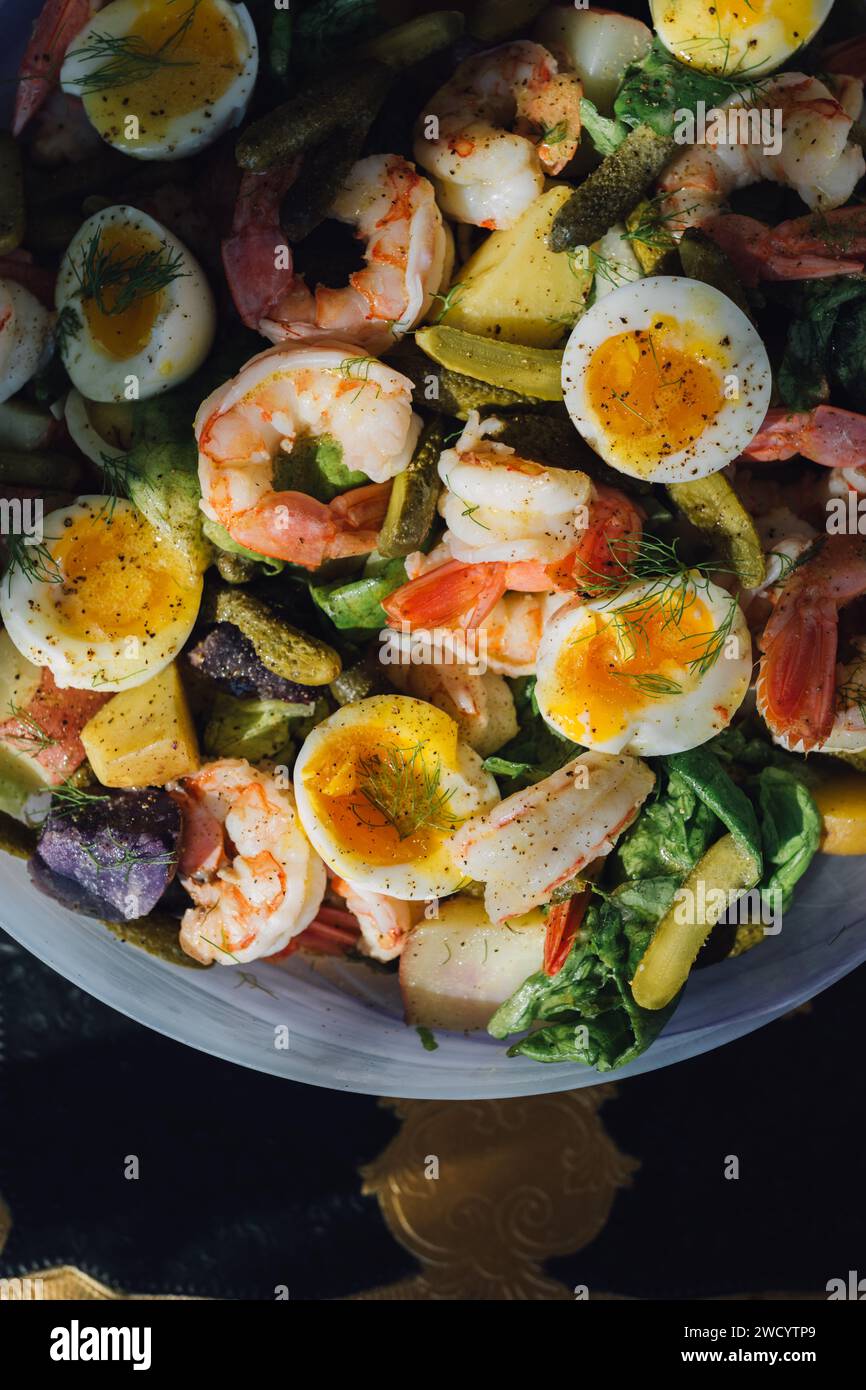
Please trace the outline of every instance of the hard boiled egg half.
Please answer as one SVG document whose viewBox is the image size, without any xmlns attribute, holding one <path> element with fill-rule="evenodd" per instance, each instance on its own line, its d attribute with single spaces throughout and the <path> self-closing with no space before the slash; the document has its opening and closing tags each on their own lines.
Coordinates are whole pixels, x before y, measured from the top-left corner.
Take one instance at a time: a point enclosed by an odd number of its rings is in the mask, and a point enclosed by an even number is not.
<svg viewBox="0 0 866 1390">
<path fill-rule="evenodd" d="M 494 778 L 484 769 L 480 756 L 458 739 L 457 723 L 442 711 L 421 700 L 403 696 L 376 696 L 345 706 L 318 725 L 306 739 L 295 766 L 294 781 L 298 813 L 309 840 L 330 867 L 350 882 L 405 900 L 424 900 L 452 893 L 466 878 L 449 853 L 450 836 L 466 818 L 495 804 L 500 798 Z"/>
<path fill-rule="evenodd" d="M 600 752 L 655 756 L 677 752 L 699 745 L 727 726 L 747 693 L 752 669 L 751 640 L 744 616 L 733 597 L 696 572 L 669 582 L 643 581 L 627 587 L 613 599 L 571 600 L 556 612 L 545 629 L 538 652 L 536 698 L 543 717 L 561 735 Z"/>
<path fill-rule="evenodd" d="M 591 307 L 574 328 L 563 356 L 562 380 L 566 406 L 577 429 L 596 452 L 623 473 L 658 483 L 685 482 L 717 472 L 741 454 L 761 426 L 770 401 L 771 369 L 764 344 L 749 319 L 729 298 L 713 287 L 682 277 L 656 276 L 621 286 Z"/>
<path fill-rule="evenodd" d="M 74 385 L 85 398 L 98 402 L 119 402 L 150 398 L 183 381 L 202 364 L 214 340 L 215 312 L 212 294 L 201 267 L 186 247 L 156 220 L 130 206 L 118 205 L 100 211 L 85 222 L 69 244 L 58 273 L 56 293 L 61 356 Z"/>
<path fill-rule="evenodd" d="M 139 686 L 168 665 L 181 649 L 193 629 L 200 603 L 203 580 L 186 566 L 171 546 L 160 541 L 159 535 L 130 501 L 87 495 L 45 517 L 45 541 L 32 566 L 19 564 L 5 576 L 0 593 L 0 614 L 9 637 L 24 656 L 38 666 L 50 667 L 58 686 L 113 691 Z"/>
<path fill-rule="evenodd" d="M 146 159 L 171 159 L 190 155 L 212 143 L 226 130 L 238 124 L 245 113 L 256 79 L 259 55 L 255 30 L 246 6 L 223 0 L 114 0 L 91 18 L 69 45 L 61 71 L 61 84 L 65 92 L 82 99 L 85 113 L 103 140 L 129 155 Z"/>
<path fill-rule="evenodd" d="M 4 402 L 21 389 L 46 362 L 52 351 L 52 331 L 53 317 L 26 288 L 11 280 L 0 280 L 0 403 Z"/>
<path fill-rule="evenodd" d="M 652 17 L 658 37 L 676 58 L 705 72 L 723 75 L 734 80 L 741 73 L 745 82 L 778 67 L 796 51 L 811 40 L 832 9 L 832 0 L 651 0 Z"/>
</svg>

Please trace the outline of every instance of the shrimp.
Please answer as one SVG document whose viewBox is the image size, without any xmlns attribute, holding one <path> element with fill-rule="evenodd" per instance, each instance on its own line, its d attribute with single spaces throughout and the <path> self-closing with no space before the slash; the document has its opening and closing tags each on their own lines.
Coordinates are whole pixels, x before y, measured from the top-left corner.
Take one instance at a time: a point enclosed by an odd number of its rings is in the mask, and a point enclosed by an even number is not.
<svg viewBox="0 0 866 1390">
<path fill-rule="evenodd" d="M 840 608 L 866 593 L 866 540 L 860 536 L 834 535 L 820 537 L 778 587 L 773 610 L 760 639 L 761 656 L 757 685 L 757 705 L 776 742 L 792 752 L 820 751 L 833 733 L 838 694 L 836 666 Z"/>
<path fill-rule="evenodd" d="M 609 853 L 620 834 L 630 825 L 654 784 L 654 775 L 642 761 L 629 755 L 612 755 L 590 751 L 580 755 L 547 778 L 506 798 L 487 812 L 471 817 L 456 831 L 451 842 L 453 858 L 471 878 L 485 883 L 485 908 L 492 921 L 501 922 L 550 901 L 552 893 L 596 859 Z"/>
<path fill-rule="evenodd" d="M 20 66 L 14 106 L 12 132 L 17 138 L 57 86 L 60 71 L 67 49 L 95 13 L 102 8 L 104 0 L 46 0 L 35 23 L 32 34 Z"/>
<path fill-rule="evenodd" d="M 755 287 L 761 280 L 798 280 L 861 273 L 866 265 L 866 208 L 858 205 L 813 213 L 770 227 L 751 217 L 731 213 L 710 217 L 703 225 L 703 229 L 727 255 L 744 284 Z"/>
<path fill-rule="evenodd" d="M 832 209 L 846 203 L 866 169 L 862 150 L 848 140 L 853 121 L 845 107 L 822 81 L 801 73 L 787 72 L 756 84 L 754 91 L 735 94 L 719 108 L 724 112 L 733 108 L 743 117 L 737 123 L 738 140 L 730 144 L 719 137 L 687 148 L 668 165 L 656 188 L 661 197 L 661 215 L 672 234 L 678 237 L 688 226 L 701 226 L 718 211 L 732 192 L 765 179 L 792 187 L 811 209 Z M 776 154 L 751 136 L 749 117 L 763 110 L 781 111 L 782 130 Z M 853 108 L 854 89 L 849 85 L 845 91 L 846 104 Z"/>
<path fill-rule="evenodd" d="M 350 275 L 348 287 L 333 289 L 320 285 L 311 293 L 299 276 L 294 278 L 285 297 L 274 301 L 257 326 L 274 343 L 286 340 L 344 336 L 378 356 L 425 317 L 447 274 L 450 244 L 431 183 L 416 172 L 414 166 L 398 155 L 386 154 L 367 157 L 354 165 L 328 216 L 353 227 L 357 237 L 365 242 L 365 268 Z"/>
<path fill-rule="evenodd" d="M 180 934 L 181 948 L 202 963 L 243 963 L 281 951 L 315 919 L 326 889 L 326 868 L 311 847 L 297 820 L 292 790 L 280 788 L 272 776 L 241 759 L 219 759 L 169 788 L 182 806 L 184 826 L 179 866 L 181 881 L 195 904 L 184 913 Z"/>
<path fill-rule="evenodd" d="M 557 175 L 572 159 L 579 145 L 581 83 L 574 73 L 560 73 L 555 57 L 542 45 L 521 39 L 468 58 L 433 96 L 417 122 L 413 152 L 417 163 L 435 177 L 439 206 L 455 220 L 492 229 L 509 228 L 543 190 L 545 174 Z"/>
<path fill-rule="evenodd" d="M 361 930 L 361 951 L 375 960 L 385 962 L 398 958 L 402 952 L 409 932 L 424 914 L 424 902 L 410 902 L 392 897 L 335 877 L 333 881 L 334 890 L 344 898 L 349 912 L 353 914 Z"/>
<path fill-rule="evenodd" d="M 233 540 L 260 553 L 316 569 L 329 558 L 369 553 L 374 548 L 387 506 L 391 479 L 408 465 L 422 422 L 412 411 L 412 382 L 391 368 L 365 355 L 354 345 L 331 341 L 308 347 L 275 346 L 250 360 L 237 376 L 209 396 L 200 407 L 195 420 L 203 513 L 226 528 Z M 344 466 L 365 472 L 374 482 L 345 492 L 326 505 L 300 492 L 274 490 L 274 477 L 281 455 L 289 453 L 300 437 L 326 435 L 341 447 Z"/>
<path fill-rule="evenodd" d="M 794 412 L 781 408 L 770 408 L 759 431 L 741 457 L 747 460 L 766 462 L 788 459 L 800 455 L 812 462 L 834 469 L 851 469 L 866 466 L 866 416 L 834 406 L 821 405 L 805 412 Z"/>
<path fill-rule="evenodd" d="M 279 222 L 279 209 L 283 198 L 297 176 L 301 164 L 298 160 L 263 173 L 245 172 L 241 179 L 234 209 L 231 236 L 222 241 L 221 251 L 223 267 L 235 307 L 245 326 L 258 331 L 273 305 L 282 302 L 287 303 L 298 281 L 293 269 L 292 255 Z"/>
</svg>

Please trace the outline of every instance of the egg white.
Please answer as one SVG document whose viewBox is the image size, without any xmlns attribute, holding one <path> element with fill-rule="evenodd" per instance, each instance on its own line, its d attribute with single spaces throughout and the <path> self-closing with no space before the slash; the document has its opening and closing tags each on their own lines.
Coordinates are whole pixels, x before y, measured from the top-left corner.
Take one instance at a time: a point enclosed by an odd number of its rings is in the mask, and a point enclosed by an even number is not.
<svg viewBox="0 0 866 1390">
<path fill-rule="evenodd" d="M 82 81 L 107 62 L 103 56 L 86 56 L 85 50 L 92 47 L 95 35 L 124 40 L 143 12 L 152 6 L 154 0 L 114 0 L 93 16 L 70 44 L 59 76 L 64 91 L 83 100 L 84 110 L 103 140 L 131 156 L 142 159 L 179 159 L 200 151 L 243 120 L 253 91 L 258 69 L 258 46 L 255 28 L 246 6 L 223 0 L 212 0 L 224 21 L 234 30 L 240 70 L 216 100 L 169 119 L 163 127 L 148 119 L 147 80 L 100 92 L 88 92 Z M 130 115 L 139 117 L 138 138 L 125 138 L 122 121 Z M 179 21 L 188 7 L 183 0 L 174 0 Z M 178 88 L 182 91 L 185 69 L 179 66 L 176 70 Z"/>
<path fill-rule="evenodd" d="M 21 389 L 46 363 L 51 354 L 53 315 L 23 286 L 12 280 L 0 280 L 0 403 L 4 402 Z"/>
<path fill-rule="evenodd" d="M 189 250 L 161 224 L 138 209 L 118 204 L 97 213 L 85 221 L 68 246 L 58 273 L 55 301 L 59 312 L 67 308 L 77 316 L 79 330 L 64 335 L 61 352 L 64 364 L 75 387 L 85 397 L 96 402 L 119 402 L 154 397 L 186 379 L 202 364 L 214 341 L 216 318 L 213 297 L 203 271 Z M 161 289 L 158 309 L 147 344 L 129 357 L 116 357 L 95 340 L 81 305 L 79 276 L 84 258 L 97 233 L 111 227 L 128 227 L 159 243 L 166 254 L 181 259 L 181 274 Z"/>
<path fill-rule="evenodd" d="M 587 640 L 594 613 L 609 623 L 618 609 L 660 594 L 657 581 L 636 583 L 612 599 L 573 599 L 558 609 L 546 627 L 539 646 L 535 697 L 545 721 L 560 734 L 591 749 L 611 754 L 628 753 L 641 756 L 672 754 L 700 745 L 727 726 L 747 693 L 752 672 L 751 639 L 744 615 L 737 604 L 728 635 L 715 662 L 703 673 L 660 660 L 657 675 L 680 686 L 678 693 L 652 692 L 645 682 L 639 686 L 628 678 L 628 662 L 623 662 L 622 698 L 613 706 L 620 725 L 613 733 L 593 728 L 593 711 L 582 703 L 579 689 L 572 685 L 565 691 L 556 667 L 565 647 Z M 718 586 L 700 577 L 689 591 L 709 610 L 707 637 L 727 619 L 732 599 Z M 667 610 L 677 612 L 675 597 Z M 631 639 L 638 645 L 642 642 L 639 635 Z M 702 631 L 699 646 L 706 647 Z"/>
<path fill-rule="evenodd" d="M 812 39 L 830 12 L 834 0 L 649 0 L 653 21 L 659 39 L 677 59 L 704 71 L 734 76 L 741 71 L 745 82 L 779 67 L 794 53 Z"/>
<path fill-rule="evenodd" d="M 126 429 L 122 430 L 125 447 L 121 447 L 114 440 L 120 436 L 115 432 L 110 438 L 96 427 L 91 416 L 91 410 L 95 403 L 87 401 L 74 387 L 68 392 L 64 405 L 64 420 L 72 440 L 85 456 L 99 467 L 105 459 L 116 460 L 124 457 L 129 451 L 129 440 Z"/>
<path fill-rule="evenodd" d="M 563 355 L 562 379 L 565 403 L 575 427 L 598 454 L 621 472 L 657 483 L 683 482 L 710 475 L 726 466 L 744 450 L 761 426 L 770 402 L 771 370 L 765 346 L 749 318 L 726 296 L 711 286 L 684 277 L 653 276 L 620 287 L 589 308 L 572 332 Z M 724 398 L 718 412 L 690 444 L 661 458 L 651 449 L 636 463 L 619 438 L 609 433 L 588 395 L 586 376 L 595 352 L 613 336 L 648 330 L 659 316 L 675 320 L 683 334 L 683 351 L 688 352 L 690 343 L 711 343 L 714 351 L 710 362 L 724 390 L 725 379 L 735 378 L 736 397 Z"/>
<path fill-rule="evenodd" d="M 342 838 L 316 795 L 324 775 L 355 777 L 350 760 L 352 747 L 408 748 L 420 745 L 429 769 L 435 757 L 441 791 L 448 792 L 447 818 L 458 822 L 500 800 L 495 779 L 484 769 L 481 757 L 457 738 L 457 724 L 446 714 L 424 701 L 399 695 L 373 697 L 345 706 L 314 728 L 307 738 L 295 763 L 294 782 L 297 811 L 307 836 L 323 860 L 334 872 L 357 885 L 409 901 L 427 900 L 454 892 L 465 878 L 450 853 L 450 832 L 446 829 L 429 831 L 427 847 L 403 862 L 387 862 L 387 851 L 379 863 L 358 848 L 358 836 L 365 826 L 381 824 L 376 808 L 359 793 L 358 834 L 345 833 Z M 322 771 L 321 762 L 332 750 L 335 760 Z M 393 833 L 383 838 L 393 841 Z"/>
<path fill-rule="evenodd" d="M 69 539 L 77 527 L 95 522 L 109 529 L 113 519 L 129 518 L 136 528 L 144 528 L 144 538 L 158 555 L 159 538 L 132 502 L 121 499 L 111 500 L 103 496 L 83 496 L 67 507 L 51 512 L 45 519 L 44 545 L 52 558 L 39 565 L 46 578 L 33 577 L 18 566 L 5 577 L 0 592 L 0 615 L 7 633 L 19 652 L 37 666 L 50 668 L 59 687 L 116 691 L 141 685 L 168 665 L 183 647 L 195 624 L 201 599 L 202 581 L 199 575 L 184 575 L 183 595 L 176 612 L 168 617 L 140 611 L 140 627 L 116 639 L 103 639 L 92 633 L 85 636 L 70 631 L 59 610 L 68 578 L 56 558 L 56 539 Z M 179 573 L 177 556 L 165 545 L 166 566 L 176 577 Z M 52 571 L 52 562 L 61 578 L 53 582 L 48 576 Z"/>
</svg>

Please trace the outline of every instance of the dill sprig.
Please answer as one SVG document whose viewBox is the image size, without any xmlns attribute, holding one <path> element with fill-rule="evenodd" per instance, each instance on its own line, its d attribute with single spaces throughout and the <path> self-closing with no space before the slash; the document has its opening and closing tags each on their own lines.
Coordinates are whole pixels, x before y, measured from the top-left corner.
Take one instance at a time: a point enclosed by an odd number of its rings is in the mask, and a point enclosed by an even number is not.
<svg viewBox="0 0 866 1390">
<path fill-rule="evenodd" d="M 177 851 L 171 849 L 152 853 L 127 846 L 114 833 L 110 827 L 106 832 L 106 839 L 108 847 L 119 852 L 119 857 L 112 859 L 100 858 L 93 848 L 82 842 L 81 850 L 94 865 L 98 873 L 108 872 L 120 869 L 127 869 L 127 877 L 133 868 L 140 866 L 169 866 L 175 864 L 177 859 Z"/>
<path fill-rule="evenodd" d="M 459 303 L 465 288 L 462 282 L 457 281 L 445 292 L 434 292 L 431 297 L 433 301 L 438 301 L 441 306 L 437 316 L 430 321 L 434 326 L 439 324 L 448 312 Z"/>
<path fill-rule="evenodd" d="M 617 679 L 626 680 L 642 693 L 652 696 L 682 694 L 682 687 L 680 683 L 659 673 L 632 673 L 616 670 L 614 673 Z"/>
<path fill-rule="evenodd" d="M 55 336 L 58 353 L 63 357 L 68 347 L 71 339 L 78 337 L 81 331 L 82 323 L 78 313 L 71 305 L 67 304 L 59 312 L 55 326 Z"/>
<path fill-rule="evenodd" d="M 649 651 L 648 621 L 658 617 L 663 629 L 673 626 L 679 631 L 687 609 L 702 595 L 708 594 L 713 575 L 729 572 L 724 567 L 707 562 L 687 565 L 679 555 L 678 541 L 669 542 L 647 533 L 638 544 L 625 540 L 609 542 L 608 549 L 612 564 L 609 572 L 588 569 L 580 584 L 589 597 L 601 600 L 600 607 L 607 609 L 621 649 L 633 655 L 641 644 Z M 719 625 L 708 632 L 690 634 L 689 642 L 705 638 L 704 647 L 686 663 L 691 675 L 702 676 L 717 662 L 733 630 L 738 610 L 737 599 L 732 595 Z M 681 693 L 662 689 L 659 683 L 651 692 L 645 682 L 667 681 L 667 677 L 640 673 L 646 694 Z M 642 593 L 624 603 L 616 602 L 630 587 L 640 584 Z"/>
<path fill-rule="evenodd" d="M 7 550 L 7 560 L 6 579 L 10 592 L 12 577 L 16 572 L 20 572 L 32 583 L 62 583 L 64 578 L 62 570 L 52 554 L 45 540 L 37 543 L 32 543 L 22 536 L 6 536 L 4 540 Z"/>
<path fill-rule="evenodd" d="M 671 249 L 677 244 L 674 230 L 681 230 L 681 220 L 699 207 L 698 203 L 667 213 L 660 210 L 669 195 L 661 193 L 648 200 L 637 223 L 622 233 L 622 239 L 631 242 L 637 242 L 648 248 L 664 250 Z"/>
<path fill-rule="evenodd" d="M 136 301 L 159 292 L 176 279 L 190 274 L 183 269 L 184 259 L 181 252 L 162 247 L 127 256 L 117 254 L 115 247 L 106 251 L 102 245 L 102 228 L 98 228 L 85 247 L 79 265 L 72 265 L 78 284 L 78 293 L 82 299 L 93 299 L 102 315 L 113 316 L 123 314 Z M 105 299 L 108 291 L 115 292 L 110 303 Z"/>
<path fill-rule="evenodd" d="M 563 142 L 567 138 L 569 129 L 567 121 L 563 119 L 550 126 L 544 125 L 541 127 L 540 142 L 548 146 L 553 146 Z"/>
<path fill-rule="evenodd" d="M 343 359 L 340 363 L 338 369 L 344 380 L 355 380 L 359 382 L 358 390 L 352 398 L 352 404 L 357 400 L 365 385 L 370 383 L 370 370 L 379 360 L 369 355 Z M 377 399 L 381 392 L 381 384 L 375 380 L 371 383 L 375 386 Z"/>
<path fill-rule="evenodd" d="M 149 486 L 137 467 L 133 464 L 129 454 L 113 455 L 100 452 L 100 460 L 106 499 L 98 515 L 106 516 L 109 521 L 113 517 L 117 501 L 121 498 L 128 498 L 130 494 L 130 483 L 133 479 L 142 481 Z"/>
<path fill-rule="evenodd" d="M 150 77 L 160 69 L 173 67 L 178 68 L 195 66 L 194 60 L 181 60 L 170 56 L 187 33 L 193 21 L 200 0 L 194 0 L 181 14 L 178 25 L 155 50 L 139 35 L 114 35 L 105 32 L 92 34 L 79 48 L 73 50 L 68 56 L 92 64 L 90 70 L 74 80 L 73 84 L 78 90 L 79 95 L 87 95 L 127 86 Z"/>
<path fill-rule="evenodd" d="M 52 789 L 52 812 L 60 816 L 69 815 L 99 803 L 109 800 L 108 792 L 96 792 L 67 780 L 59 786 Z"/>
<path fill-rule="evenodd" d="M 466 517 L 482 529 L 489 531 L 490 527 L 476 518 L 474 514 L 480 508 L 482 504 L 472 504 L 455 490 L 451 483 L 450 474 L 446 474 L 445 479 L 446 487 L 453 497 L 464 505 L 460 516 Z"/>
<path fill-rule="evenodd" d="M 434 767 L 429 767 L 423 756 L 423 745 L 419 743 L 410 748 L 389 746 L 380 753 L 359 760 L 359 766 L 363 775 L 360 790 L 365 799 L 383 818 L 381 823 L 370 822 L 360 815 L 357 807 L 352 808 L 361 823 L 379 828 L 389 824 L 403 841 L 423 828 L 451 831 L 457 823 L 453 815 L 448 815 L 448 805 L 453 795 L 453 789 L 442 788 L 442 762 L 437 758 Z"/>
<path fill-rule="evenodd" d="M 10 733 L 6 735 L 7 741 L 17 744 L 24 750 L 35 755 L 56 745 L 58 740 L 47 732 L 35 717 L 16 703 L 12 702 L 8 707 L 10 717 L 23 726 L 19 733 Z"/>
</svg>

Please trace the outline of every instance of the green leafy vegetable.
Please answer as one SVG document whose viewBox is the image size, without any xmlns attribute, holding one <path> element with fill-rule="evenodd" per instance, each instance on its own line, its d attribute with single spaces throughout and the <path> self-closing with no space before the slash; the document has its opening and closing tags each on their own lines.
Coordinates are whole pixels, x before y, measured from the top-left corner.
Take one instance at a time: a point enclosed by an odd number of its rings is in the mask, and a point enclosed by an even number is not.
<svg viewBox="0 0 866 1390">
<path fill-rule="evenodd" d="M 388 624 L 387 616 L 381 606 L 381 601 L 407 581 L 404 560 L 397 558 L 386 563 L 374 573 L 348 583 L 339 582 L 310 586 L 310 592 L 315 602 L 338 629 L 359 632 L 377 632 Z"/>
<path fill-rule="evenodd" d="M 484 767 L 497 778 L 503 797 L 544 779 L 583 751 L 581 746 L 563 738 L 552 730 L 540 714 L 535 698 L 535 677 L 510 680 L 520 731 L 493 756 L 486 758 Z"/>
<path fill-rule="evenodd" d="M 670 135 L 674 127 L 674 114 L 681 110 L 695 111 L 698 101 L 704 102 L 707 109 L 718 106 L 735 92 L 753 87 L 746 70 L 731 71 L 725 76 L 713 76 L 680 62 L 672 56 L 657 37 L 642 60 L 629 66 L 614 103 L 614 112 L 618 123 L 627 128 L 647 124 L 659 135 Z M 595 140 L 595 133 L 590 125 L 590 133 Z"/>
<path fill-rule="evenodd" d="M 629 127 L 623 120 L 608 118 L 599 113 L 594 103 L 588 98 L 582 97 L 580 101 L 581 126 L 588 132 L 597 151 L 604 156 L 613 152 L 622 142 L 628 133 Z"/>
<path fill-rule="evenodd" d="M 244 758 L 253 763 L 269 760 L 288 763 L 292 760 L 294 749 L 291 735 L 294 720 L 307 718 L 309 707 L 276 700 L 240 699 L 221 693 L 215 697 L 203 740 L 206 751 L 216 757 Z"/>
<path fill-rule="evenodd" d="M 722 822 L 738 842 L 755 860 L 758 865 L 762 863 L 761 838 L 753 805 L 745 792 L 734 783 L 714 753 L 704 745 L 669 757 L 665 760 L 667 765 Z"/>
<path fill-rule="evenodd" d="M 765 870 L 760 886 L 774 904 L 777 900 L 784 912 L 790 904 L 795 886 L 809 866 L 818 848 L 822 827 L 821 815 L 809 789 L 801 780 L 785 770 L 773 766 L 762 769 L 757 778 L 757 796 L 760 813 Z"/>
<path fill-rule="evenodd" d="M 199 505 L 201 495 L 198 476 L 196 447 L 193 442 L 168 441 L 158 444 L 139 444 L 125 457 L 123 477 L 130 498 L 160 535 L 177 550 L 197 573 L 203 573 L 213 561 L 213 549 L 202 528 L 204 519 Z"/>
<path fill-rule="evenodd" d="M 826 400 L 830 393 L 830 380 L 834 370 L 847 391 L 854 385 L 853 403 L 866 400 L 862 379 L 862 366 L 866 329 L 866 275 L 845 275 L 807 281 L 778 288 L 773 295 L 794 310 L 776 381 L 783 403 L 793 410 L 807 410 Z"/>
</svg>

